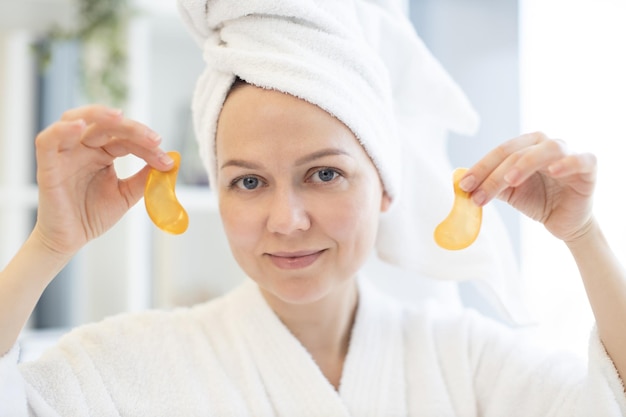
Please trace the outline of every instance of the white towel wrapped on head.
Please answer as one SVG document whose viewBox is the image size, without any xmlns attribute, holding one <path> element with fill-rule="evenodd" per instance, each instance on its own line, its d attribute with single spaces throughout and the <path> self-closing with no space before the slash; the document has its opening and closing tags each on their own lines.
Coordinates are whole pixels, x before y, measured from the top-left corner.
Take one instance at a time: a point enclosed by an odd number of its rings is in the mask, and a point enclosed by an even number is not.
<svg viewBox="0 0 626 417">
<path fill-rule="evenodd" d="M 277 1 L 271 0 L 248 2 L 208 1 L 206 19 L 196 33 L 204 35 L 204 55 L 207 66 L 198 83 L 194 104 L 195 121 L 203 159 L 208 162 L 209 180 L 214 185 L 216 174 L 214 140 L 217 119 L 221 106 L 235 75 L 247 82 L 260 87 L 280 90 L 315 104 L 337 117 L 355 133 L 378 168 L 387 191 L 394 196 L 400 180 L 399 149 L 398 144 L 390 145 L 397 137 L 392 112 L 392 96 L 386 69 L 379 59 L 352 59 L 356 56 L 371 57 L 370 47 L 365 41 L 365 32 L 354 36 L 354 29 L 360 29 L 353 2 L 339 1 L 316 2 L 304 1 Z M 189 16 L 203 16 L 196 10 L 190 10 Z M 189 2 L 203 11 L 205 7 L 196 2 Z M 340 21 L 333 16 L 342 16 Z"/>
<path fill-rule="evenodd" d="M 478 127 L 478 118 L 467 98 L 421 41 L 405 15 L 404 2 L 392 0 L 237 0 L 178 0 L 179 10 L 190 31 L 203 49 L 206 68 L 198 81 L 193 101 L 194 123 L 201 154 L 207 168 L 211 185 L 216 181 L 215 138 L 217 120 L 227 94 L 236 76 L 255 86 L 281 91 L 313 103 L 339 119 L 352 130 L 377 167 L 386 191 L 392 199 L 391 209 L 383 215 L 376 247 L 379 258 L 392 264 L 432 278 L 457 281 L 471 279 L 482 283 L 487 295 L 497 295 L 496 307 L 503 307 L 513 320 L 523 320 L 524 312 L 519 296 L 516 264 L 506 231 L 494 209 L 486 208 L 483 229 L 476 242 L 467 250 L 450 252 L 437 247 L 432 236 L 436 224 L 446 216 L 452 204 L 451 168 L 445 148 L 447 131 L 471 135 Z"/>
</svg>

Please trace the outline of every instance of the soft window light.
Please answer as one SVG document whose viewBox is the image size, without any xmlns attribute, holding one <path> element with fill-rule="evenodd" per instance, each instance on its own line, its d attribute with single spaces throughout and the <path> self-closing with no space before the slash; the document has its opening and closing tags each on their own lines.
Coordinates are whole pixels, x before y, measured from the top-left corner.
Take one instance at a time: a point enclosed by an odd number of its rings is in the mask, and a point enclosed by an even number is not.
<svg viewBox="0 0 626 417">
<path fill-rule="evenodd" d="M 565 139 L 573 149 L 596 153 L 599 163 L 599 172 L 595 203 L 595 213 L 614 251 L 626 263 L 626 220 L 620 203 L 623 198 L 619 193 L 623 190 L 623 167 L 626 156 L 626 51 L 626 4 L 623 0 L 613 0 L 574 2 L 563 0 L 520 0 L 520 38 L 522 131 L 541 130 L 552 137 Z M 522 224 L 522 242 L 523 276 L 528 287 L 528 302 L 542 324 L 540 333 L 550 342 L 573 349 L 576 353 L 585 354 L 589 330 L 594 321 L 575 265 L 564 245 L 547 235 L 542 226 L 525 220 Z"/>
</svg>

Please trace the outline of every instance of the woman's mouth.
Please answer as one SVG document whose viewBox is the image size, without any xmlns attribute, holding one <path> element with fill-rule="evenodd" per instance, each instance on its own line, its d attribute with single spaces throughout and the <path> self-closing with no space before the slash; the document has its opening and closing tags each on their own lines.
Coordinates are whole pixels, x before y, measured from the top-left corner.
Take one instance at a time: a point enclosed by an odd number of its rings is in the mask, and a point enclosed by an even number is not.
<svg viewBox="0 0 626 417">
<path fill-rule="evenodd" d="M 318 251 L 309 251 L 287 252 L 283 252 L 267 253 L 268 256 L 274 265 L 281 269 L 297 269 L 304 268 L 312 264 L 320 257 L 324 250 L 320 250 Z"/>
</svg>

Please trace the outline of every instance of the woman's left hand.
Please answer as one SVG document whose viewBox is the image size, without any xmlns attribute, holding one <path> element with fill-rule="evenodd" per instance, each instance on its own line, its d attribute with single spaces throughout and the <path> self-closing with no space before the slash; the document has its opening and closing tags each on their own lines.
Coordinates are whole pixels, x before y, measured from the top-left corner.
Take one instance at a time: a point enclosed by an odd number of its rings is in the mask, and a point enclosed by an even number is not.
<svg viewBox="0 0 626 417">
<path fill-rule="evenodd" d="M 461 188 L 471 193 L 475 203 L 482 206 L 494 198 L 499 198 L 533 219 L 541 222 L 556 237 L 566 242 L 571 241 L 582 235 L 591 223 L 592 217 L 592 197 L 596 179 L 596 157 L 588 153 L 571 153 L 563 141 L 551 139 L 540 133 L 533 133 L 514 138 L 498 146 L 468 170 L 460 184 Z"/>
</svg>

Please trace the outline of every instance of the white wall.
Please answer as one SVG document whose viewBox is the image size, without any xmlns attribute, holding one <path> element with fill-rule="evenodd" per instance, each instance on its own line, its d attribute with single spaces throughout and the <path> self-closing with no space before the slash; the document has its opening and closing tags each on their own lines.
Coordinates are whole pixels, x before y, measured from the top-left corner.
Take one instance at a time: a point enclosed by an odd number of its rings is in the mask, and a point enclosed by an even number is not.
<svg viewBox="0 0 626 417">
<path fill-rule="evenodd" d="M 550 136 L 565 139 L 574 150 L 595 152 L 599 162 L 598 184 L 596 192 L 595 212 L 621 262 L 626 262 L 626 219 L 624 207 L 624 156 L 626 149 L 626 27 L 626 3 L 622 0 L 581 1 L 575 2 L 563 0 L 521 0 L 521 47 L 522 125 L 525 130 L 541 130 Z M 522 256 L 524 260 L 523 276 L 529 286 L 529 300 L 542 324 L 542 336 L 551 343 L 573 349 L 581 354 L 585 353 L 589 329 L 594 321 L 574 263 L 563 245 L 548 236 L 541 226 L 526 220 L 522 227 Z"/>
</svg>

